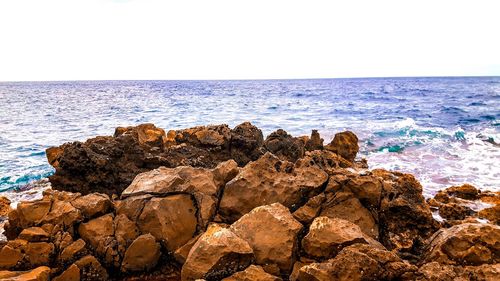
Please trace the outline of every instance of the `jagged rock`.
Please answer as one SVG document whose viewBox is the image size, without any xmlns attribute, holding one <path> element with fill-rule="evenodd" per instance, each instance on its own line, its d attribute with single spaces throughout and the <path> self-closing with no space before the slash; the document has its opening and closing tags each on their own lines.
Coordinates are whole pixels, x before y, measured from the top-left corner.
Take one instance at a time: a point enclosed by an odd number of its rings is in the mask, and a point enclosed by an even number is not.
<svg viewBox="0 0 500 281">
<path fill-rule="evenodd" d="M 112 265 L 118 267 L 120 263 L 120 257 L 118 251 L 118 244 L 114 236 L 114 231 L 113 214 L 106 214 L 106 215 L 90 220 L 89 222 L 80 224 L 78 232 L 83 240 L 90 244 L 95 253 L 99 256 L 104 257 L 104 262 L 108 265 Z"/>
<path fill-rule="evenodd" d="M 174 257 L 177 262 L 181 264 L 183 264 L 185 263 L 191 249 L 194 245 L 201 235 L 200 233 L 199 235 L 198 235 L 194 237 L 185 244 L 179 248 L 174 252 Z"/>
<path fill-rule="evenodd" d="M 46 231 L 39 227 L 31 227 L 22 230 L 18 238 L 21 239 L 26 240 L 30 242 L 35 242 L 46 241 L 49 239 L 49 235 Z"/>
<path fill-rule="evenodd" d="M 186 261 L 182 268 L 181 275 L 183 281 L 202 279 L 209 281 L 214 280 L 219 280 L 245 268 L 253 262 L 254 256 L 252 249 L 247 242 L 240 238 L 230 230 L 215 224 L 208 226 L 207 232 L 203 233 L 193 246 L 190 251 Z"/>
<path fill-rule="evenodd" d="M 4 245 L 0 251 L 0 269 L 10 269 L 15 267 L 19 263 L 23 260 L 25 248 L 28 242 L 25 240 L 17 239 L 8 241 L 6 245 Z"/>
<path fill-rule="evenodd" d="M 297 280 L 300 281 L 319 280 L 317 281 L 330 280 L 400 280 L 402 275 L 410 271 L 415 271 L 416 267 L 409 264 L 401 260 L 397 255 L 386 250 L 377 248 L 370 245 L 362 244 L 355 244 L 345 248 L 333 259 L 320 263 L 313 263 L 300 268 Z"/>
<path fill-rule="evenodd" d="M 217 167 L 213 169 L 194 168 L 189 166 L 183 166 L 175 168 L 167 168 L 163 167 L 147 172 L 139 174 L 134 180 L 128 188 L 123 191 L 122 198 L 139 195 L 148 194 L 164 196 L 170 194 L 186 193 L 190 194 L 196 199 L 201 227 L 205 228 L 208 223 L 215 215 L 216 207 L 221 187 L 228 181 L 232 179 L 238 172 L 237 165 L 234 159 L 220 163 Z"/>
<path fill-rule="evenodd" d="M 420 281 L 433 281 L 437 280 L 441 281 L 472 280 L 483 280 L 490 281 L 498 280 L 498 276 L 500 275 L 500 264 L 495 264 L 491 265 L 487 264 L 479 266 L 456 266 L 445 264 L 441 264 L 437 262 L 423 264 L 414 274 L 410 275 L 408 279 Z"/>
<path fill-rule="evenodd" d="M 261 265 L 276 264 L 282 273 L 289 273 L 295 261 L 295 253 L 298 246 L 298 234 L 302 229 L 302 225 L 294 219 L 287 208 L 277 202 L 273 204 L 257 207 L 247 214 L 231 225 L 230 230 L 249 243 L 255 253 L 256 263 Z"/>
<path fill-rule="evenodd" d="M 308 200 L 306 204 L 301 207 L 294 212 L 293 215 L 295 219 L 303 224 L 310 224 L 318 215 L 321 210 L 322 204 L 326 199 L 326 197 L 324 193 L 322 193 Z"/>
<path fill-rule="evenodd" d="M 28 202 L 20 202 L 17 207 L 17 209 L 9 214 L 9 223 L 12 227 L 27 228 L 39 224 L 42 220 L 48 213 L 51 207 L 51 201 L 46 198 L 36 201 Z"/>
<path fill-rule="evenodd" d="M 126 215 L 121 214 L 116 216 L 114 220 L 115 237 L 118 244 L 118 250 L 122 257 L 124 255 L 126 250 L 130 245 L 140 234 L 140 232 L 135 222 L 131 221 Z"/>
<path fill-rule="evenodd" d="M 278 277 L 272 275 L 268 273 L 260 266 L 251 265 L 243 271 L 238 272 L 234 274 L 229 277 L 223 279 L 222 281 L 281 281 L 282 279 Z"/>
<path fill-rule="evenodd" d="M 499 225 L 500 223 L 500 204 L 489 208 L 486 208 L 478 212 L 478 216 L 481 218 L 487 219 L 488 220 L 492 223 Z"/>
<path fill-rule="evenodd" d="M 12 208 L 10 206 L 11 202 L 7 197 L 1 196 L 0 197 L 0 217 L 6 217 L 12 210 Z"/>
<path fill-rule="evenodd" d="M 59 261 L 66 263 L 76 260 L 82 256 L 86 254 L 86 243 L 83 239 L 79 239 L 68 245 L 69 246 L 64 247 L 59 256 Z"/>
<path fill-rule="evenodd" d="M 248 122 L 244 122 L 234 128 L 231 132 L 231 157 L 237 162 L 239 166 L 245 166 L 248 162 L 257 160 L 263 153 L 262 147 L 264 142 L 263 137 L 262 131 L 255 126 Z"/>
<path fill-rule="evenodd" d="M 335 257 L 342 249 L 350 245 L 358 243 L 370 244 L 375 247 L 384 248 L 381 244 L 361 231 L 361 229 L 356 225 L 346 220 L 335 218 L 321 217 L 317 217 L 310 226 L 309 231 L 302 241 L 302 248 L 307 255 L 318 260 L 322 260 Z"/>
<path fill-rule="evenodd" d="M 354 162 L 356 155 L 359 150 L 358 139 L 356 135 L 350 131 L 346 131 L 339 133 L 335 134 L 334 138 L 331 143 L 326 146 L 325 145 L 325 149 L 329 150 L 341 156 L 350 162 Z"/>
<path fill-rule="evenodd" d="M 45 266 L 41 266 L 29 271 L 19 271 L 15 272 L 11 271 L 0 271 L 0 278 L 1 280 L 10 281 L 46 281 L 50 280 L 50 268 Z"/>
<path fill-rule="evenodd" d="M 353 167 L 353 163 L 330 151 L 326 150 L 315 150 L 306 152 L 305 156 L 310 158 L 317 165 L 324 171 L 329 175 L 334 175 L 338 173 L 341 169 L 346 168 Z"/>
<path fill-rule="evenodd" d="M 278 131 L 272 133 L 268 136 L 264 142 L 264 146 L 266 150 L 272 153 L 282 160 L 293 162 L 304 156 L 305 148 L 305 143 L 298 138 L 294 138 L 285 131 L 281 129 L 276 130 Z"/>
<path fill-rule="evenodd" d="M 233 222 L 256 207 L 262 205 L 274 203 L 278 202 L 293 210 L 299 207 L 302 202 L 311 194 L 320 190 L 328 179 L 328 175 L 317 166 L 311 163 L 311 159 L 307 157 L 299 160 L 294 164 L 286 161 L 282 161 L 271 153 L 267 153 L 257 160 L 246 165 L 235 178 L 227 183 L 220 202 L 219 213 L 223 218 L 229 222 Z"/>
<path fill-rule="evenodd" d="M 106 214 L 111 208 L 112 204 L 109 198 L 106 194 L 93 193 L 87 195 L 76 198 L 71 204 L 82 212 L 85 217 L 90 218 L 97 216 Z"/>
<path fill-rule="evenodd" d="M 52 243 L 42 242 L 29 242 L 24 248 L 25 253 L 24 257 L 31 267 L 32 268 L 36 266 L 49 265 L 51 258 L 54 254 L 55 247 Z"/>
<path fill-rule="evenodd" d="M 475 200 L 479 198 L 479 195 L 481 191 L 469 184 L 464 184 L 460 186 L 453 186 L 448 188 L 444 190 L 449 196 L 457 197 L 462 199 L 471 200 Z"/>
<path fill-rule="evenodd" d="M 84 280 L 108 280 L 108 274 L 106 270 L 94 256 L 88 255 L 73 263 L 80 269 L 81 279 Z"/>
<path fill-rule="evenodd" d="M 145 204 L 142 212 L 137 222 L 138 226 L 142 233 L 151 233 L 157 240 L 162 242 L 168 251 L 172 252 L 186 243 L 192 238 L 196 230 L 197 225 L 196 208 L 190 195 L 184 194 L 172 195 L 162 198 L 153 198 Z"/>
<path fill-rule="evenodd" d="M 412 175 L 382 170 L 373 170 L 372 175 L 381 177 L 383 180 L 382 198 L 378 215 L 379 217 L 379 226 L 380 240 L 386 248 L 411 255 L 418 255 L 421 251 L 426 239 L 432 235 L 439 227 L 439 223 L 433 219 L 431 211 L 422 194 L 422 187 L 418 181 Z"/>
<path fill-rule="evenodd" d="M 443 204 L 443 205 L 439 207 L 439 214 L 444 218 L 448 220 L 464 220 L 465 218 L 474 214 L 474 211 L 468 207 L 454 203 L 449 203 L 447 204 Z"/>
<path fill-rule="evenodd" d="M 322 150 L 323 148 L 323 144 L 324 140 L 320 137 L 320 135 L 317 130 L 312 130 L 311 137 L 306 141 L 305 148 L 307 151 Z"/>
<path fill-rule="evenodd" d="M 53 279 L 53 281 L 80 281 L 81 276 L 80 275 L 80 269 L 74 264 L 73 264 L 67 268 L 63 273 Z"/>
<path fill-rule="evenodd" d="M 129 197 L 119 201 L 115 201 L 116 215 L 124 215 L 128 217 L 131 221 L 137 221 L 145 205 L 153 196 L 146 194 L 147 195 L 133 196 Z"/>
<path fill-rule="evenodd" d="M 498 263 L 500 262 L 500 227 L 495 225 L 487 224 L 466 223 L 451 227 L 447 229 L 441 229 L 434 234 L 429 240 L 428 251 L 425 255 L 424 260 L 428 262 L 436 261 L 442 264 L 475 265 Z"/>
<path fill-rule="evenodd" d="M 156 266 L 161 254 L 160 249 L 160 245 L 156 241 L 155 237 L 150 234 L 145 234 L 136 238 L 128 248 L 124 256 L 121 268 L 122 271 L 146 271 Z"/>
</svg>

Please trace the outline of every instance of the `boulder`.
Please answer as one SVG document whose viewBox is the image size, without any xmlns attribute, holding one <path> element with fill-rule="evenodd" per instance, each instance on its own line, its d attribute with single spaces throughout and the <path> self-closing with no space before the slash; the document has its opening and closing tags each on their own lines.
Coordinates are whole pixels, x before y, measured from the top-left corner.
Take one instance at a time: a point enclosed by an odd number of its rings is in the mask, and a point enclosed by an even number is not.
<svg viewBox="0 0 500 281">
<path fill-rule="evenodd" d="M 18 238 L 26 240 L 30 242 L 33 242 L 48 241 L 49 237 L 49 235 L 45 230 L 40 227 L 31 227 L 22 230 Z"/>
<path fill-rule="evenodd" d="M 17 239 L 8 241 L 6 245 L 3 246 L 0 251 L 0 269 L 10 269 L 15 267 L 20 264 L 23 259 L 26 246 L 28 242 L 25 240 Z"/>
<path fill-rule="evenodd" d="M 130 245 L 140 234 L 140 232 L 135 222 L 131 221 L 126 215 L 121 214 L 116 216 L 114 220 L 114 227 L 115 231 L 114 233 L 116 240 L 118 244 L 118 251 L 122 257 L 124 255 L 126 250 Z"/>
<path fill-rule="evenodd" d="M 287 208 L 277 202 L 273 204 L 262 206 L 256 208 L 231 225 L 230 230 L 249 243 L 255 253 L 256 263 L 261 265 L 276 264 L 282 273 L 289 274 L 296 259 L 296 253 L 298 246 L 298 235 L 302 228 L 302 224 L 295 220 Z"/>
<path fill-rule="evenodd" d="M 306 204 L 301 207 L 294 212 L 293 215 L 295 219 L 303 224 L 309 224 L 313 221 L 315 217 L 317 217 L 321 209 L 323 203 L 326 199 L 326 197 L 324 193 L 322 193 L 316 196 L 315 196 L 308 200 Z"/>
<path fill-rule="evenodd" d="M 287 161 L 294 162 L 300 158 L 304 157 L 305 148 L 305 144 L 300 138 L 295 138 L 290 135 L 285 131 L 281 129 L 279 129 L 268 136 L 264 142 L 265 149 L 275 155 L 279 158 Z"/>
<path fill-rule="evenodd" d="M 6 217 L 12 210 L 11 205 L 10 207 L 11 202 L 8 198 L 4 196 L 0 196 L 0 217 Z"/>
<path fill-rule="evenodd" d="M 211 224 L 205 233 L 201 235 L 191 249 L 185 263 L 182 267 L 181 276 L 183 281 L 191 280 L 204 279 L 208 281 L 221 279 L 246 268 L 254 261 L 254 255 L 252 249 L 248 243 L 239 237 L 230 230 L 216 224 Z"/>
<path fill-rule="evenodd" d="M 79 281 L 81 280 L 80 269 L 74 264 L 70 265 L 65 271 L 58 276 L 53 279 L 53 281 Z"/>
<path fill-rule="evenodd" d="M 121 258 L 118 249 L 118 244 L 114 235 L 115 230 L 114 227 L 114 219 L 112 213 L 90 220 L 89 222 L 80 224 L 78 230 L 79 236 L 90 245 L 96 255 L 103 258 L 103 262 L 108 266 L 112 266 L 119 267 Z"/>
<path fill-rule="evenodd" d="M 80 270 L 81 280 L 108 280 L 108 274 L 106 270 L 94 256 L 88 255 L 83 257 L 74 263 Z"/>
<path fill-rule="evenodd" d="M 424 257 L 424 262 L 430 262 L 435 261 L 442 264 L 461 265 L 476 265 L 500 263 L 500 227 L 496 225 L 475 223 L 464 223 L 445 229 L 441 229 L 434 234 L 429 240 L 428 249 Z"/>
<path fill-rule="evenodd" d="M 71 203 L 75 208 L 79 209 L 86 218 L 93 218 L 93 217 L 106 214 L 111 208 L 112 206 L 111 200 L 109 198 L 106 194 L 93 193 L 83 196 L 77 198 L 73 201 Z"/>
<path fill-rule="evenodd" d="M 243 271 L 238 272 L 234 274 L 229 277 L 222 279 L 222 281 L 281 281 L 282 279 L 278 277 L 272 275 L 268 273 L 260 266 L 251 265 L 248 267 Z"/>
<path fill-rule="evenodd" d="M 369 244 L 378 248 L 383 248 L 383 246 L 377 241 L 362 232 L 360 227 L 348 221 L 338 218 L 316 217 L 310 227 L 309 231 L 302 241 L 302 249 L 307 255 L 317 260 L 323 260 L 335 257 L 342 249 L 355 243 Z"/>
<path fill-rule="evenodd" d="M 350 131 L 347 131 L 335 134 L 334 138 L 331 143 L 325 146 L 325 149 L 329 150 L 341 156 L 348 161 L 353 162 L 359 150 L 358 139 L 354 133 Z"/>
<path fill-rule="evenodd" d="M 137 224 L 142 233 L 150 233 L 159 241 L 161 241 L 168 251 L 172 252 L 186 243 L 192 238 L 197 228 L 196 208 L 191 196 L 186 194 L 178 194 L 160 198 L 153 198 L 145 204 L 141 214 L 138 219 Z"/>
<path fill-rule="evenodd" d="M 257 160 L 263 153 L 262 147 L 264 142 L 263 137 L 262 131 L 255 126 L 248 122 L 244 122 L 234 128 L 231 132 L 231 139 L 230 144 L 231 158 L 234 159 L 239 166 L 245 166 L 248 162 Z"/>
<path fill-rule="evenodd" d="M 423 265 L 415 273 L 408 276 L 408 279 L 422 281 L 440 280 L 444 281 L 469 280 L 481 280 L 492 281 L 497 280 L 500 273 L 500 264 L 486 264 L 479 266 L 457 266 L 446 264 L 441 264 L 437 262 L 431 262 Z"/>
<path fill-rule="evenodd" d="M 482 192 L 475 187 L 469 184 L 464 184 L 460 186 L 453 186 L 448 188 L 443 191 L 450 196 L 451 196 L 467 200 L 474 200 L 479 199 L 479 195 Z"/>
<path fill-rule="evenodd" d="M 305 148 L 306 151 L 322 150 L 323 148 L 323 144 L 324 140 L 320 137 L 320 135 L 317 130 L 312 130 L 311 137 L 306 141 Z"/>
<path fill-rule="evenodd" d="M 321 190 L 329 176 L 308 157 L 301 159 L 294 164 L 286 161 L 282 161 L 271 153 L 267 153 L 257 160 L 246 165 L 237 176 L 226 184 L 220 203 L 219 209 L 219 213 L 227 222 L 233 222 L 256 207 L 263 205 L 270 204 L 278 202 L 291 209 L 294 210 L 304 203 L 304 199 Z"/>
<path fill-rule="evenodd" d="M 67 246 L 63 248 L 59 255 L 59 261 L 65 264 L 76 260 L 87 254 L 86 246 L 86 242 L 82 239 L 78 239 Z"/>
<path fill-rule="evenodd" d="M 16 272 L 10 271 L 0 271 L 0 278 L 1 280 L 10 281 L 46 281 L 50 280 L 50 268 L 45 266 L 41 266 L 28 271 L 20 271 Z"/>
<path fill-rule="evenodd" d="M 463 220 L 467 217 L 471 216 L 475 213 L 473 210 L 468 207 L 455 203 L 449 203 L 447 204 L 442 204 L 439 208 L 439 215 L 445 219 L 450 220 Z"/>
<path fill-rule="evenodd" d="M 136 238 L 128 248 L 125 253 L 121 267 L 121 270 L 125 272 L 130 271 L 146 271 L 156 266 L 161 254 L 160 249 L 160 245 L 156 241 L 155 237 L 150 234 L 145 234 Z"/>
</svg>

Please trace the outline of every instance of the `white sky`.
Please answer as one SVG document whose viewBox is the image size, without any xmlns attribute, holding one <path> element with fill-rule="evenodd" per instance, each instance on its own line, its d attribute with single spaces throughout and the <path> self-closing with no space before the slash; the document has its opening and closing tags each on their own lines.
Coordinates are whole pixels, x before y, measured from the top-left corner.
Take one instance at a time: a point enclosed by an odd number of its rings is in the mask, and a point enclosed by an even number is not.
<svg viewBox="0 0 500 281">
<path fill-rule="evenodd" d="M 451 1 L 441 0 L 396 1 L 378 0 L 365 1 L 219 0 L 182 0 L 178 1 L 134 0 L 128 1 L 94 0 L 0 0 L 0 81 L 41 80 L 148 79 L 242 79 L 398 76 L 500 75 L 500 0 Z"/>
</svg>

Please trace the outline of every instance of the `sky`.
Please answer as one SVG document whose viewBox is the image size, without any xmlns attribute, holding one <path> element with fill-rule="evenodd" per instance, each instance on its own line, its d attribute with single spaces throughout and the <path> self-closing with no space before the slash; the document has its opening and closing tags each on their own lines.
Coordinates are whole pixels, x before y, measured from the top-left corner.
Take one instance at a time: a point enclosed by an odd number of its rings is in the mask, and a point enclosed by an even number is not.
<svg viewBox="0 0 500 281">
<path fill-rule="evenodd" d="M 500 1 L 425 0 L 411 1 L 367 0 L 340 1 L 248 0 L 183 0 L 177 1 L 151 0 L 0 0 L 0 81 L 90 80 L 195 79 L 274 79 L 408 76 L 469 76 L 500 75 Z"/>
</svg>

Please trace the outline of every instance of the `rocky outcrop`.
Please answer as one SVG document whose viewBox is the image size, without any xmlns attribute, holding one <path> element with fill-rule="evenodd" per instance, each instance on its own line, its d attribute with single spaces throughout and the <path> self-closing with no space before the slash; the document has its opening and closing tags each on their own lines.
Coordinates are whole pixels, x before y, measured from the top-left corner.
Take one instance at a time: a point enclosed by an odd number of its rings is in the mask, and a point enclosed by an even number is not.
<svg viewBox="0 0 500 281">
<path fill-rule="evenodd" d="M 8 241 L 0 243 L 0 279 L 21 280 L 320 280 L 496 280 L 500 272 L 500 243 L 498 205 L 500 198 L 498 193 L 481 191 L 469 185 L 455 186 L 440 192 L 426 202 L 422 194 L 422 186 L 412 175 L 382 170 L 367 170 L 366 161 L 355 160 L 358 149 L 356 136 L 350 132 L 339 133 L 327 146 L 315 130 L 310 137 L 293 137 L 280 129 L 264 141 L 261 131 L 249 123 L 244 123 L 231 130 L 227 125 L 206 126 L 166 132 L 150 124 L 116 129 L 114 137 L 98 137 L 83 143 L 69 143 L 47 151 L 48 160 L 57 170 L 51 179 L 55 188 L 80 192 L 59 191 L 48 189 L 40 200 L 19 203 L 15 210 L 6 209 L 8 213 L 5 231 Z M 433 220 L 440 214 L 444 221 Z"/>
</svg>

